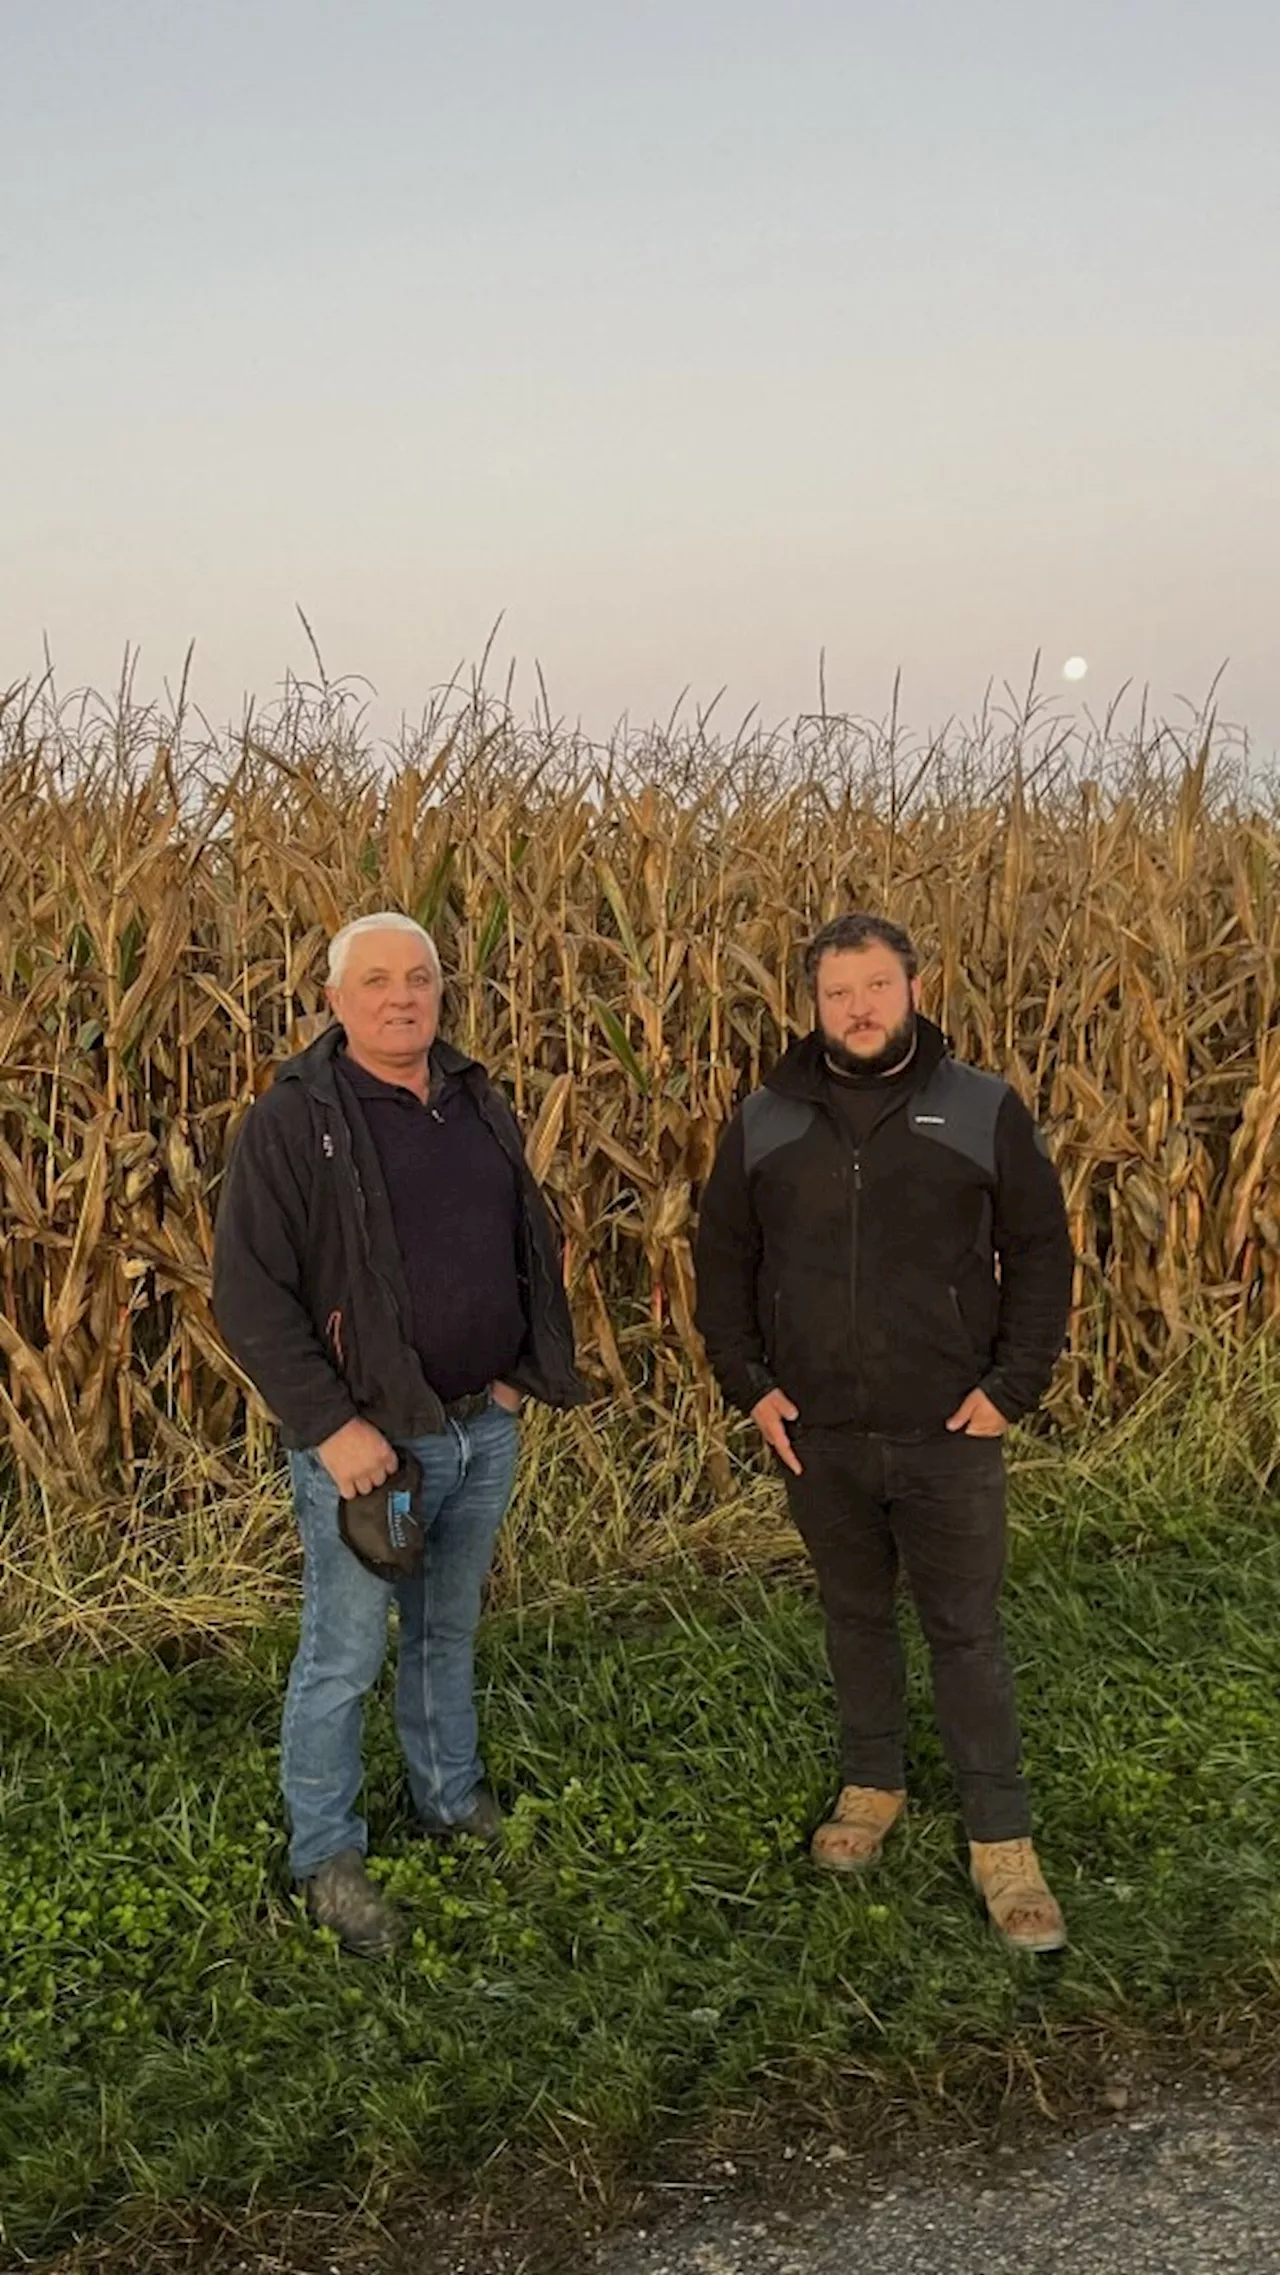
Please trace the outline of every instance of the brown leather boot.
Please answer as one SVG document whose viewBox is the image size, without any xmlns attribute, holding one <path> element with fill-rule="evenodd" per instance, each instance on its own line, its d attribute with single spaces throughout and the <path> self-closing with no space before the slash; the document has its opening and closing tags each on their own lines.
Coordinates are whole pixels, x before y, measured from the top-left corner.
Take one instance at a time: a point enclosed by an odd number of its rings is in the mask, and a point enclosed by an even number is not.
<svg viewBox="0 0 1280 2275">
<path fill-rule="evenodd" d="M 361 1853 L 352 1847 L 325 1861 L 303 1884 L 307 1911 L 316 1925 L 333 1928 L 343 1946 L 357 1956 L 371 1958 L 386 1956 L 403 1941 L 407 1926 L 401 1914 L 390 1904 L 368 1874 Z"/>
<path fill-rule="evenodd" d="M 984 1901 L 992 1924 L 1004 1942 L 1015 1951 L 1046 1954 L 1066 1947 L 1068 1936 L 1062 1912 L 1047 1885 L 1030 1838 L 1023 1838 L 990 1843 L 970 1842 L 971 1877 L 974 1888 Z"/>
<path fill-rule="evenodd" d="M 903 1812 L 906 1801 L 905 1790 L 891 1791 L 849 1784 L 841 1789 L 831 1817 L 818 1826 L 810 1842 L 810 1857 L 822 1869 L 851 1874 L 863 1872 L 877 1861 L 886 1835 Z"/>
<path fill-rule="evenodd" d="M 500 1846 L 504 1838 L 505 1822 L 502 1810 L 488 1787 L 481 1784 L 474 1792 L 466 1814 L 460 1819 L 448 1823 L 433 1819 L 417 1817 L 407 1831 L 409 1840 L 433 1840 L 447 1843 L 463 1835 L 490 1846 Z"/>
</svg>

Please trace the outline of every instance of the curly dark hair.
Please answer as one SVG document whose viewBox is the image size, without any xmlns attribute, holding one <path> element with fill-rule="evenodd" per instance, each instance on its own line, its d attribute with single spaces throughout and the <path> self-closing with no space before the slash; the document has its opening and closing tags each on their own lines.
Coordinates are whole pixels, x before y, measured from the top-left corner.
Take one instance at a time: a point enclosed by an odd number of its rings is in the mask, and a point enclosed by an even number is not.
<svg viewBox="0 0 1280 2275">
<path fill-rule="evenodd" d="M 865 949 L 874 943 L 883 944 L 899 957 L 909 980 L 915 979 L 918 971 L 918 958 L 914 944 L 905 929 L 888 919 L 873 913 L 856 911 L 836 917 L 824 925 L 809 942 L 804 952 L 804 971 L 811 990 L 815 986 L 818 966 L 826 953 Z"/>
</svg>

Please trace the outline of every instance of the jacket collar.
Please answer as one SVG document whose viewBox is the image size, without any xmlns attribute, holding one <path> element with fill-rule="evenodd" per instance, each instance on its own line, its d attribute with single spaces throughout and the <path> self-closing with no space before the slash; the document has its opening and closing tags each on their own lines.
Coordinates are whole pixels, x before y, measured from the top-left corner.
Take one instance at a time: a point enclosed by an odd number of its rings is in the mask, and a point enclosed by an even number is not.
<svg viewBox="0 0 1280 2275">
<path fill-rule="evenodd" d="M 824 1049 L 821 1036 L 816 1029 L 793 1043 L 765 1078 L 765 1086 L 781 1095 L 814 1103 L 824 1103 L 826 1095 Z M 920 1087 L 949 1053 L 949 1045 L 943 1032 L 932 1020 L 917 1016 L 917 1045 L 913 1063 L 915 1074 L 914 1088 Z"/>
<path fill-rule="evenodd" d="M 335 1020 L 305 1049 L 277 1066 L 274 1082 L 294 1080 L 330 1103 L 337 1102 L 333 1061 L 346 1042 L 345 1029 Z M 431 1060 L 445 1075 L 464 1075 L 481 1072 L 480 1063 L 438 1037 L 431 1050 Z"/>
</svg>

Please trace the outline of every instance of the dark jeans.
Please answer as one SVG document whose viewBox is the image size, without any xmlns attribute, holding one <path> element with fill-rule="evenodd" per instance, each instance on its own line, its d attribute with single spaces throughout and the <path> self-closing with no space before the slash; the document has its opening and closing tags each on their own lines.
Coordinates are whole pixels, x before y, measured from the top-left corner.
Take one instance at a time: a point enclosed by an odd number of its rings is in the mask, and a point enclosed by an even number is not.
<svg viewBox="0 0 1280 2275">
<path fill-rule="evenodd" d="M 841 1722 L 842 1782 L 898 1791 L 905 1786 L 905 1674 L 894 1601 L 899 1568 L 904 1569 L 931 1656 L 934 1696 L 940 1734 L 957 1786 L 967 1834 L 980 1842 L 1025 1837 L 1031 1828 L 1012 1679 L 999 1612 L 1005 1557 L 1004 1463 L 1001 1440 L 942 1434 L 917 1442 L 890 1440 L 845 1429 L 807 1428 L 793 1425 L 793 1441 L 804 1475 L 785 1473 L 791 1512 L 814 1565 L 826 1620 L 828 1653 Z"/>
</svg>

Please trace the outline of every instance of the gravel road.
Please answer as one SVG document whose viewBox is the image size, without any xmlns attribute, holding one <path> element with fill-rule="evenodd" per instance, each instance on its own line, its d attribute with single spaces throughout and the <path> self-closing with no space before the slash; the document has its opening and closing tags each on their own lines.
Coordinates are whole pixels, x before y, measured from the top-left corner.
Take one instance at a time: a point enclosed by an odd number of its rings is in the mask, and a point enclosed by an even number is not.
<svg viewBox="0 0 1280 2275">
<path fill-rule="evenodd" d="M 823 2209 L 762 2214 L 703 2201 L 681 2220 L 602 2245 L 591 2263 L 599 2275 L 849 2275 L 1071 2275 L 1215 2275 L 1237 2270 L 1280 2275 L 1280 2129 L 1270 2117 L 1248 2109 L 1218 2106 L 1163 2111 L 1111 2124 L 993 2183 L 968 2176 L 892 2183 L 843 2203 L 837 2186 Z"/>
</svg>

